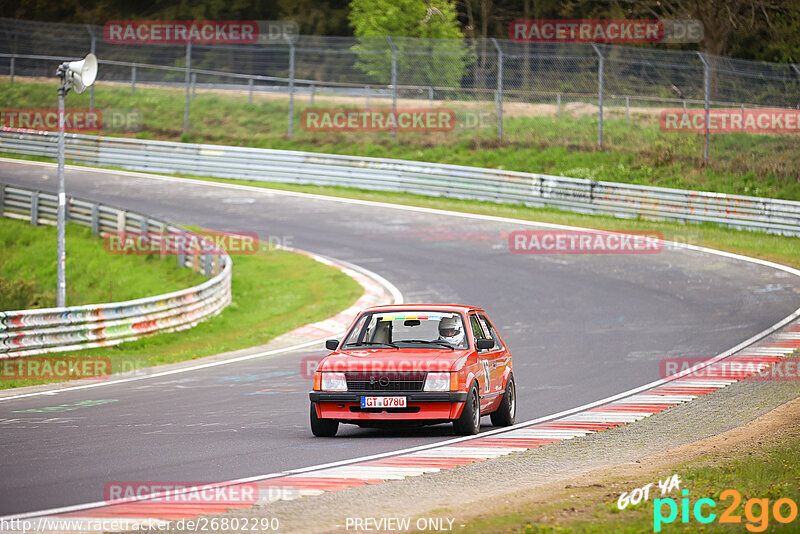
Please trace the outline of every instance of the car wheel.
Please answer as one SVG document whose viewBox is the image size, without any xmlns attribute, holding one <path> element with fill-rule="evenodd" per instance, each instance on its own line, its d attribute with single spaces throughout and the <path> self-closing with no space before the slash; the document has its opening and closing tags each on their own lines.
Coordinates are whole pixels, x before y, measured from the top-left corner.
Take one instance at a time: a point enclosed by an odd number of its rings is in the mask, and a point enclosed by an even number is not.
<svg viewBox="0 0 800 534">
<path fill-rule="evenodd" d="M 459 435 L 473 435 L 478 433 L 480 428 L 480 402 L 477 388 L 474 384 L 470 390 L 461 415 L 458 419 L 453 422 L 455 433 Z"/>
<path fill-rule="evenodd" d="M 516 391 L 513 376 L 509 376 L 505 391 L 500 405 L 496 411 L 490 414 L 491 421 L 494 426 L 509 426 L 514 425 L 516 408 Z"/>
<path fill-rule="evenodd" d="M 313 435 L 319 437 L 332 437 L 336 435 L 338 429 L 339 423 L 338 421 L 325 419 L 320 419 L 317 415 L 316 407 L 314 403 L 310 403 L 310 422 Z"/>
</svg>

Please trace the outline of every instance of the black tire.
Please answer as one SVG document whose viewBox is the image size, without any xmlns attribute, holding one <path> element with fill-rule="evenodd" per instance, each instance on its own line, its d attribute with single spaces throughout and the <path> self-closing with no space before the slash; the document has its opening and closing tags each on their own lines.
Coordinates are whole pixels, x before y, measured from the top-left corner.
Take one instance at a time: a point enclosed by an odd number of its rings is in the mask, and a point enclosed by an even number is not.
<svg viewBox="0 0 800 534">
<path fill-rule="evenodd" d="M 474 435 L 478 433 L 480 429 L 480 402 L 477 387 L 473 384 L 469 393 L 460 417 L 453 421 L 454 432 L 459 435 Z"/>
<path fill-rule="evenodd" d="M 317 415 L 315 404 L 312 402 L 310 405 L 310 422 L 313 435 L 319 437 L 332 437 L 336 435 L 338 429 L 339 423 L 338 421 L 326 419 L 320 419 Z"/>
<path fill-rule="evenodd" d="M 509 426 L 514 425 L 516 408 L 516 391 L 513 376 L 509 376 L 505 391 L 500 405 L 496 411 L 490 414 L 491 421 L 494 426 Z"/>
</svg>

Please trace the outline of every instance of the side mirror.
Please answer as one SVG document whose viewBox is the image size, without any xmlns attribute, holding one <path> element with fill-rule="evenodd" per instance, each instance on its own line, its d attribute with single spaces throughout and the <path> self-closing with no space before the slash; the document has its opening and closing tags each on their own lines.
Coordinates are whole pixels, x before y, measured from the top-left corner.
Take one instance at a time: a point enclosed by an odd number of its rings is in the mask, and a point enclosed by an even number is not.
<svg viewBox="0 0 800 534">
<path fill-rule="evenodd" d="M 482 338 L 476 340 L 476 346 L 478 350 L 486 350 L 490 349 L 494 347 L 494 341 L 490 339 Z"/>
<path fill-rule="evenodd" d="M 330 339 L 325 342 L 325 345 L 326 349 L 333 351 L 337 349 L 339 345 L 339 341 L 335 339 Z"/>
</svg>

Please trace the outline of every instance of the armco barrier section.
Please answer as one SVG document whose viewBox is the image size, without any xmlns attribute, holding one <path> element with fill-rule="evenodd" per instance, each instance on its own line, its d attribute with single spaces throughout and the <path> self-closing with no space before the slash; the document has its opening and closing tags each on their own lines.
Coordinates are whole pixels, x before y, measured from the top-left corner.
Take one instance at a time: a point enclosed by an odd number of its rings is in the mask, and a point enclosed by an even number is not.
<svg viewBox="0 0 800 534">
<path fill-rule="evenodd" d="M 699 222 L 711 222 L 742 229 L 757 230 L 788 235 L 800 236 L 800 202 L 763 198 L 625 184 L 529 173 L 399 160 L 264 149 L 68 134 L 66 138 L 66 157 L 73 162 L 94 166 L 117 167 L 140 171 L 292 183 L 352 187 L 364 189 L 404 192 L 424 195 L 522 204 L 538 207 L 550 206 L 582 213 L 603 214 L 627 218 L 663 219 Z M 0 131 L 0 152 L 39 156 L 56 157 L 57 135 L 52 132 L 23 131 L 6 129 Z"/>
<path fill-rule="evenodd" d="M 209 317 L 216 315 L 231 302 L 231 284 L 232 262 L 228 254 L 208 255 L 177 255 L 177 264 L 202 273 L 211 278 L 200 285 L 171 293 L 122 302 L 27 310 L 0 312 L 0 359 L 27 356 L 38 354 L 113 345 L 149 334 L 186 329 Z M 184 229 L 125 210 L 68 197 L 67 220 L 91 227 L 95 236 L 105 232 L 174 232 L 187 233 Z M 57 195 L 6 185 L 0 183 L 0 216 L 26 220 L 35 225 L 55 223 L 57 214 Z"/>
</svg>

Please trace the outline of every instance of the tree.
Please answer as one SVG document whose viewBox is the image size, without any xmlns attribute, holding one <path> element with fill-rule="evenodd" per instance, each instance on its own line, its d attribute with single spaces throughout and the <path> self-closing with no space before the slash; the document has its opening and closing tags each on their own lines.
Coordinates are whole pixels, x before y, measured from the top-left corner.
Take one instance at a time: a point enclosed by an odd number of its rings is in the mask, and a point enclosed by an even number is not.
<svg viewBox="0 0 800 534">
<path fill-rule="evenodd" d="M 391 48 L 385 36 L 391 36 L 397 49 L 398 84 L 432 86 L 459 87 L 471 59 L 469 48 L 459 27 L 455 5 L 449 0 L 351 0 L 349 20 L 360 43 L 352 48 L 358 55 L 357 67 L 378 82 L 385 83 L 391 80 L 392 57 Z"/>
</svg>

